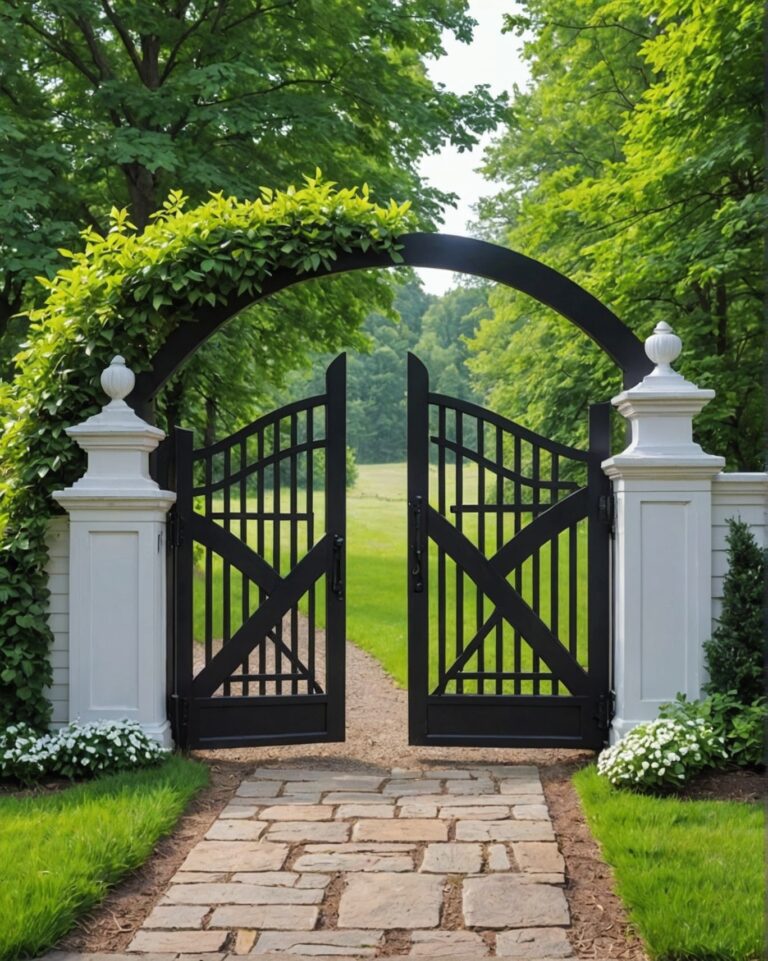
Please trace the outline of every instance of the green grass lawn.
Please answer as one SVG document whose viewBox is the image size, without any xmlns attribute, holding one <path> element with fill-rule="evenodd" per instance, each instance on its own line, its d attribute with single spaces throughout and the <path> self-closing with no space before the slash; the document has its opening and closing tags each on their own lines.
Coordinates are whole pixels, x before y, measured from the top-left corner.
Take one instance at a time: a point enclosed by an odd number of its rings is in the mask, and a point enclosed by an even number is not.
<svg viewBox="0 0 768 961">
<path fill-rule="evenodd" d="M 349 639 L 376 657 L 400 687 L 407 685 L 407 517 L 405 464 L 360 465 L 357 483 L 348 493 L 347 570 L 347 614 Z M 561 535 L 559 545 L 559 596 L 556 614 L 562 632 L 570 629 L 570 617 L 576 616 L 575 634 L 579 661 L 587 667 L 586 636 L 587 619 L 586 584 L 586 529 L 582 522 L 576 535 L 580 585 L 576 614 L 569 609 L 567 583 L 568 531 Z M 540 552 L 540 584 L 538 605 L 543 621 L 552 625 L 552 566 L 548 547 Z M 467 577 L 464 581 L 464 640 L 469 641 L 479 626 L 476 592 Z M 222 609 L 221 595 L 222 563 L 215 556 L 212 561 L 213 613 L 213 637 L 221 637 Z M 203 614 L 204 583 L 201 554 L 199 550 L 195 586 L 194 631 L 198 641 L 206 635 Z M 234 630 L 242 620 L 242 586 L 239 573 L 231 571 L 231 622 Z M 530 561 L 520 571 L 522 594 L 530 603 L 533 599 L 533 570 Z M 504 669 L 512 669 L 513 637 L 510 627 L 503 625 Z M 457 581 L 448 564 L 447 586 L 448 610 L 453 613 Z M 468 515 L 464 528 L 473 539 L 477 532 L 477 515 Z M 494 524 L 489 521 L 485 540 L 492 554 L 496 539 Z M 528 671 L 533 660 L 524 643 L 521 652 L 521 668 Z M 272 562 L 272 529 L 267 523 L 265 557 Z M 436 610 L 433 602 L 430 645 L 436 648 Z M 434 548 L 430 558 L 430 575 L 435 586 L 437 566 Z M 506 514 L 503 538 L 512 536 L 512 517 Z M 256 545 L 255 524 L 249 524 L 247 532 L 250 546 Z M 317 517 L 322 519 L 322 494 L 314 500 Z M 455 629 L 455 618 L 449 617 L 447 634 L 450 641 Z M 465 467 L 465 485 L 473 484 L 472 472 Z M 450 504 L 453 477 L 448 477 L 447 496 Z M 477 670 L 477 659 L 471 659 L 465 670 Z M 488 600 L 481 611 L 486 617 L 492 612 Z M 436 658 L 431 658 L 434 682 Z M 530 684 L 524 684 L 523 692 L 530 692 Z M 474 692 L 467 683 L 465 693 Z M 322 605 L 318 617 L 322 624 Z M 437 470 L 432 467 L 432 482 Z M 490 637 L 488 650 L 494 645 Z"/>
<path fill-rule="evenodd" d="M 764 813 L 760 805 L 735 802 L 694 801 L 638 795 L 615 789 L 590 766 L 573 777 L 591 828 L 616 875 L 617 888 L 653 959 L 672 961 L 750 961 L 764 957 Z"/>
<path fill-rule="evenodd" d="M 146 860 L 160 837 L 170 832 L 194 794 L 208 781 L 207 767 L 180 757 L 171 757 L 159 767 L 109 776 L 41 796 L 24 798 L 0 797 L 0 960 L 5 961 L 34 956 L 50 947 L 72 928 L 78 917 L 100 901 L 109 887 Z"/>
</svg>

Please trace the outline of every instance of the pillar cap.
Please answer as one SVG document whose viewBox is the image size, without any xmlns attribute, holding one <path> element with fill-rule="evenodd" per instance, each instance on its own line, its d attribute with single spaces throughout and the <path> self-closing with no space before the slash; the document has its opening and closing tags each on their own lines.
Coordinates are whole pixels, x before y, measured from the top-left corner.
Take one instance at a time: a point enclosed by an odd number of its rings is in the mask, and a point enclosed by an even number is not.
<svg viewBox="0 0 768 961">
<path fill-rule="evenodd" d="M 116 354 L 108 367 L 103 370 L 99 380 L 110 401 L 99 412 L 80 424 L 67 428 L 66 432 L 85 450 L 103 447 L 152 451 L 165 436 L 165 432 L 141 419 L 125 401 L 135 384 L 135 374 L 126 366 L 124 357 Z"/>
</svg>

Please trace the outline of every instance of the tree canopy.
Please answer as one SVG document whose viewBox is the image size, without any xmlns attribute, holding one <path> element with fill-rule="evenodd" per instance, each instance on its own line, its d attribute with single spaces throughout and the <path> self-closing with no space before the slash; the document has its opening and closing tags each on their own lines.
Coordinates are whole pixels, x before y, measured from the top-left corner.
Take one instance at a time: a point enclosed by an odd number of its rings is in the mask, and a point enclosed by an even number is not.
<svg viewBox="0 0 768 961">
<path fill-rule="evenodd" d="M 527 91 L 515 91 L 509 126 L 487 155 L 486 175 L 502 184 L 501 192 L 483 203 L 479 211 L 488 233 L 564 272 L 606 303 L 643 338 L 660 319 L 670 322 L 685 342 L 679 367 L 688 378 L 717 390 L 717 398 L 697 420 L 698 437 L 707 450 L 726 456 L 730 469 L 759 469 L 762 465 L 762 403 L 760 397 L 763 275 L 762 108 L 761 5 L 754 0 L 645 0 L 632 6 L 616 0 L 523 0 L 521 13 L 507 18 L 507 28 L 526 34 L 525 52 L 533 79 Z M 543 308 L 501 288 L 491 296 L 493 314 L 473 341 L 475 382 L 495 406 L 551 436 L 583 437 L 587 402 L 608 396 L 620 386 L 606 359 L 585 338 Z"/>
<path fill-rule="evenodd" d="M 30 278 L 39 273 L 50 277 L 63 264 L 55 248 L 72 246 L 82 226 L 107 229 L 109 209 L 126 207 L 140 232 L 171 189 L 182 188 L 195 204 L 204 201 L 211 190 L 242 198 L 258 196 L 259 185 L 291 182 L 316 165 L 337 182 L 369 183 L 378 196 L 417 197 L 420 222 L 431 223 L 450 197 L 422 182 L 417 170 L 418 159 L 448 141 L 464 149 L 497 123 L 501 106 L 483 86 L 460 96 L 429 80 L 424 63 L 442 53 L 443 31 L 468 43 L 474 23 L 468 16 L 466 0 L 252 0 L 6 0 L 0 7 L 0 336 L 31 295 Z"/>
</svg>

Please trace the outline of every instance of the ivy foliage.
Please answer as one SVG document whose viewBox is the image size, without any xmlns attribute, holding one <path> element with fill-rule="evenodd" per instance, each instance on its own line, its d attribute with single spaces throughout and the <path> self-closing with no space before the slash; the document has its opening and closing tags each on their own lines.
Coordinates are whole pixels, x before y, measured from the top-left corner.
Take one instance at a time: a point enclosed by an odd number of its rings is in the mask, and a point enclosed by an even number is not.
<svg viewBox="0 0 768 961">
<path fill-rule="evenodd" d="M 50 715 L 45 690 L 53 678 L 48 657 L 51 638 L 45 615 L 47 588 L 45 539 L 48 518 L 56 510 L 51 493 L 72 483 L 82 473 L 82 455 L 64 431 L 99 410 L 104 401 L 98 377 L 113 355 L 120 352 L 136 373 L 150 368 L 152 357 L 177 325 L 194 321 L 198 307 L 222 305 L 237 295 L 258 296 L 267 277 L 282 267 L 310 276 L 321 267 L 329 267 L 340 251 L 376 249 L 400 261 L 397 237 L 411 226 L 408 204 L 376 205 L 365 188 L 340 189 L 317 174 L 300 187 L 279 191 L 264 188 L 257 200 L 243 201 L 217 194 L 196 209 L 184 210 L 185 196 L 174 191 L 140 236 L 123 210 L 112 209 L 110 230 L 104 237 L 92 229 L 83 231 L 84 249 L 62 252 L 71 262 L 51 280 L 39 279 L 49 291 L 44 305 L 31 313 L 30 338 L 16 359 L 18 375 L 0 394 L 3 425 L 0 452 L 0 727 L 21 720 L 43 729 Z M 331 350 L 346 342 L 363 316 L 341 317 L 329 329 L 314 330 L 315 347 Z M 373 271 L 367 277 L 368 306 L 386 307 L 391 293 L 385 271 Z M 262 349 L 279 354 L 288 338 L 278 323 L 264 328 Z"/>
</svg>

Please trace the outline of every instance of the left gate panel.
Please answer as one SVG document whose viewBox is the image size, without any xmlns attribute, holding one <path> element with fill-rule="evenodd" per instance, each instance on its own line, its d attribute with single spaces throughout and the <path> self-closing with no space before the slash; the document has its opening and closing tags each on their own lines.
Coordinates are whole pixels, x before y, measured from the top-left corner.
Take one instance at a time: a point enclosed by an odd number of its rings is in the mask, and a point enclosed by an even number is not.
<svg viewBox="0 0 768 961">
<path fill-rule="evenodd" d="M 326 392 L 280 408 L 209 447 L 194 449 L 191 431 L 176 429 L 168 444 L 178 500 L 170 521 L 172 586 L 171 713 L 177 743 L 190 747 L 220 747 L 344 740 L 345 554 L 345 355 L 340 356 L 326 371 Z"/>
</svg>

